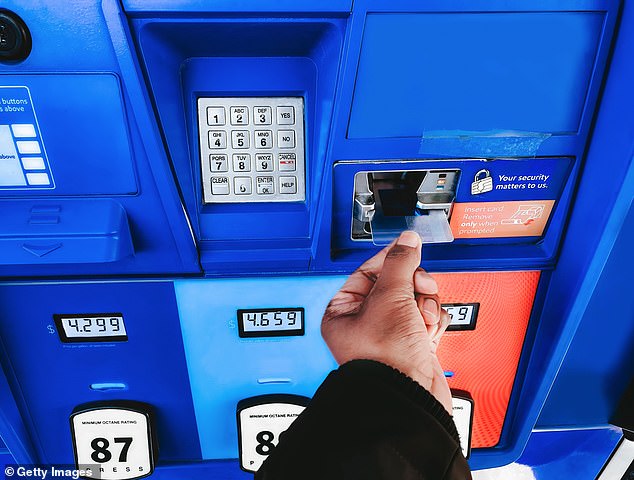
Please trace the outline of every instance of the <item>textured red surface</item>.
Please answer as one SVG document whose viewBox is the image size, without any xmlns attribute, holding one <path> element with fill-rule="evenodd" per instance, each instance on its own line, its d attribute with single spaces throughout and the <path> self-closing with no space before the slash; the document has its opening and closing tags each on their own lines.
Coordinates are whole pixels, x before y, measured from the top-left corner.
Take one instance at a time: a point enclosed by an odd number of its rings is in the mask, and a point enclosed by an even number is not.
<svg viewBox="0 0 634 480">
<path fill-rule="evenodd" d="M 490 272 L 433 274 L 439 284 L 441 303 L 463 303 L 479 302 L 480 306 L 475 331 L 447 332 L 442 339 L 438 353 L 441 364 L 445 370 L 454 372 L 454 377 L 449 379 L 450 387 L 468 391 L 474 399 L 474 419 L 472 441 L 472 448 L 492 447 L 498 444 L 509 401 L 540 274 L 537 270 L 522 272 Z"/>
</svg>

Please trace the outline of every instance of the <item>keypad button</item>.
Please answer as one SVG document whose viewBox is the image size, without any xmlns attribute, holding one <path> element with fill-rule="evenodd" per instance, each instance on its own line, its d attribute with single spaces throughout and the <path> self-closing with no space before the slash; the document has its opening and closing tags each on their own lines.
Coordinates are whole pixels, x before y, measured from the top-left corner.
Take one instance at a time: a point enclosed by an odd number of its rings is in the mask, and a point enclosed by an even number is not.
<svg viewBox="0 0 634 480">
<path fill-rule="evenodd" d="M 292 130 L 280 130 L 277 132 L 278 142 L 278 148 L 295 148 L 295 132 Z"/>
<path fill-rule="evenodd" d="M 256 130 L 254 133 L 255 138 L 254 140 L 256 148 L 270 149 L 273 145 L 273 136 L 271 130 Z"/>
<path fill-rule="evenodd" d="M 229 181 L 228 177 L 211 177 L 211 189 L 213 195 L 226 195 L 230 194 Z"/>
<path fill-rule="evenodd" d="M 252 192 L 252 185 L 250 177 L 235 177 L 234 180 L 234 192 L 238 195 L 250 195 Z"/>
<path fill-rule="evenodd" d="M 208 143 L 210 149 L 226 149 L 227 145 L 227 135 L 225 131 L 211 130 L 208 134 Z"/>
<path fill-rule="evenodd" d="M 282 194 L 295 194 L 297 191 L 297 180 L 295 176 L 286 176 L 279 178 L 279 192 Z"/>
<path fill-rule="evenodd" d="M 273 154 L 265 153 L 267 154 L 259 153 L 255 155 L 255 161 L 256 171 L 266 172 L 274 170 L 273 165 L 274 164 L 273 159 Z"/>
<path fill-rule="evenodd" d="M 296 153 L 278 153 L 278 167 L 279 171 L 296 171 Z"/>
<path fill-rule="evenodd" d="M 234 130 L 231 132 L 232 144 L 233 149 L 245 149 L 249 148 L 250 144 L 249 139 L 249 131 L 245 130 Z"/>
<path fill-rule="evenodd" d="M 233 167 L 233 171 L 238 172 L 247 172 L 251 171 L 251 158 L 250 154 L 233 154 L 232 159 Z"/>
<path fill-rule="evenodd" d="M 210 164 L 210 170 L 213 172 L 228 172 L 228 162 L 227 155 L 223 154 L 212 154 L 209 156 Z"/>
<path fill-rule="evenodd" d="M 277 123 L 280 125 L 293 125 L 295 122 L 295 114 L 293 106 L 278 106 L 276 112 L 277 110 Z"/>
<path fill-rule="evenodd" d="M 256 187 L 258 195 L 270 195 L 274 194 L 274 177 L 270 176 L 257 176 L 256 179 Z"/>
<path fill-rule="evenodd" d="M 225 108 L 223 107 L 207 107 L 207 121 L 208 125 L 214 126 L 219 125 L 226 125 Z"/>
<path fill-rule="evenodd" d="M 230 107 L 231 125 L 248 125 L 249 121 L 249 108 L 242 106 L 237 106 L 233 107 Z"/>
<path fill-rule="evenodd" d="M 253 123 L 257 125 L 271 125 L 272 121 L 272 110 L 270 106 L 256 106 L 253 110 L 254 115 L 253 118 Z"/>
</svg>

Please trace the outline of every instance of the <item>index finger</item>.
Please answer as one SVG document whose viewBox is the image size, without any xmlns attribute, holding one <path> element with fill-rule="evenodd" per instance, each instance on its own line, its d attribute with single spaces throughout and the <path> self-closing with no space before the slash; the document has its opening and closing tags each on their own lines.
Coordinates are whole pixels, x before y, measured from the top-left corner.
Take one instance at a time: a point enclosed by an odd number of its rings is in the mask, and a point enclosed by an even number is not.
<svg viewBox="0 0 634 480">
<path fill-rule="evenodd" d="M 394 242 L 384 248 L 357 268 L 349 277 L 330 303 L 336 305 L 339 296 L 343 296 L 342 294 L 357 296 L 367 296 L 370 291 L 374 286 L 379 274 L 383 268 L 383 264 L 388 253 Z M 347 298 L 342 298 L 343 303 L 350 300 Z"/>
</svg>

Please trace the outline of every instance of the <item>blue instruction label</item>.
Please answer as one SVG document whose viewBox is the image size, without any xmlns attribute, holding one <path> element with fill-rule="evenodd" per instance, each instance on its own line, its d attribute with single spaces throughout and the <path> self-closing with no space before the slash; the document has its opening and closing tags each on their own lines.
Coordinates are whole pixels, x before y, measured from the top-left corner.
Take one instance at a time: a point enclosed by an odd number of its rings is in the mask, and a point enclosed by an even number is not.
<svg viewBox="0 0 634 480">
<path fill-rule="evenodd" d="M 55 188 L 54 181 L 29 90 L 26 86 L 0 86 L 0 190 L 15 189 L 50 189 Z"/>
</svg>

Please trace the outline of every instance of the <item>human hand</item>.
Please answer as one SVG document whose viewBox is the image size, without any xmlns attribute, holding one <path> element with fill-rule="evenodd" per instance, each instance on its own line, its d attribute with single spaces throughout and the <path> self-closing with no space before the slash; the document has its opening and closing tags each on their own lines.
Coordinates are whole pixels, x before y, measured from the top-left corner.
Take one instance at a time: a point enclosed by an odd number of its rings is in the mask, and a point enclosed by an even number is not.
<svg viewBox="0 0 634 480">
<path fill-rule="evenodd" d="M 417 232 L 405 231 L 397 240 L 360 266 L 349 278 L 329 304 L 323 317 L 321 327 L 322 335 L 337 362 L 342 364 L 355 359 L 371 359 L 392 366 L 409 376 L 429 391 L 451 413 L 451 393 L 436 354 L 438 343 L 449 322 L 449 316 L 440 306 L 438 298 L 438 287 L 434 279 L 419 267 L 421 259 L 421 241 Z"/>
</svg>

